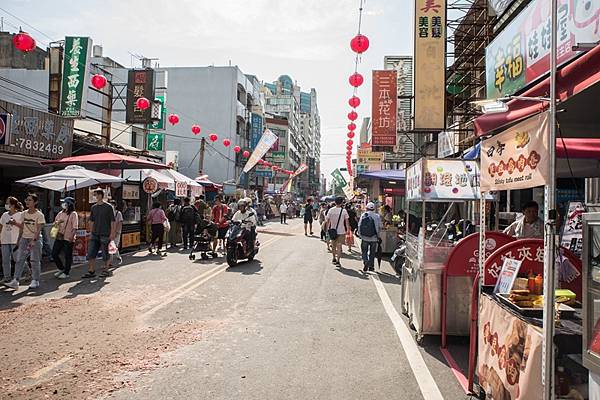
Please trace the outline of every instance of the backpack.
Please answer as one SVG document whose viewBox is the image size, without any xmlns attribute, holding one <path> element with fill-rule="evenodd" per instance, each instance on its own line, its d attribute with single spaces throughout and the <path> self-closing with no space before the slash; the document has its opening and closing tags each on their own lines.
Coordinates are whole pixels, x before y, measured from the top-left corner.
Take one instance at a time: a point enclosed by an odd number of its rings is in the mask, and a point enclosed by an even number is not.
<svg viewBox="0 0 600 400">
<path fill-rule="evenodd" d="M 359 231 L 359 236 L 364 237 L 373 237 L 377 235 L 374 219 L 367 213 L 365 213 L 362 218 L 360 222 Z"/>
<path fill-rule="evenodd" d="M 185 206 L 181 209 L 180 214 L 180 222 L 186 224 L 192 224 L 196 222 L 196 218 L 197 212 L 194 207 L 193 208 L 190 204 L 189 206 Z"/>
<path fill-rule="evenodd" d="M 180 222 L 181 210 L 181 206 L 177 205 L 179 206 L 176 206 L 172 207 L 168 210 L 167 217 L 169 221 L 173 221 Z"/>
</svg>

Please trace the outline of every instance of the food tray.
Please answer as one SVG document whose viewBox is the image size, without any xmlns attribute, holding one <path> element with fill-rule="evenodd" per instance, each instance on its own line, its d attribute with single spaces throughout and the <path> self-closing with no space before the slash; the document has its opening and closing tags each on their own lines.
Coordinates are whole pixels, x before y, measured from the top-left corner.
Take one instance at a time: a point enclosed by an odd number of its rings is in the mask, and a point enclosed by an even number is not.
<svg viewBox="0 0 600 400">
<path fill-rule="evenodd" d="M 510 293 L 499 293 L 495 295 L 498 299 L 509 307 L 518 312 L 524 316 L 536 318 L 543 318 L 543 307 L 535 308 L 523 308 L 518 306 L 509 300 Z M 565 319 L 572 318 L 575 316 L 576 309 L 569 306 L 561 303 L 559 305 L 560 315 L 561 319 Z"/>
</svg>

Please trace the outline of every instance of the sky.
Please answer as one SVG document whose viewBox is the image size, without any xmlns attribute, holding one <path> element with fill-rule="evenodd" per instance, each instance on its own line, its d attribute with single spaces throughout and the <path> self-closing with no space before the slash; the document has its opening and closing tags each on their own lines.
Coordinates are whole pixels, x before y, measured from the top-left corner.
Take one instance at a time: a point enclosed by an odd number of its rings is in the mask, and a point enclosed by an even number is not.
<svg viewBox="0 0 600 400">
<path fill-rule="evenodd" d="M 129 67 L 140 65 L 131 54 L 160 59 L 160 67 L 178 66 L 237 65 L 244 73 L 256 75 L 262 81 L 271 82 L 284 74 L 291 76 L 303 90 L 316 89 L 321 120 L 321 170 L 330 182 L 330 172 L 338 167 L 345 167 L 348 100 L 353 94 L 347 78 L 354 70 L 354 55 L 348 44 L 357 31 L 360 0 L 120 0 L 2 0 L 0 14 L 4 19 L 4 29 L 13 32 L 20 26 L 34 36 L 40 46 L 68 35 L 90 36 L 95 44 L 103 45 L 104 54 Z M 412 30 L 413 0 L 364 0 L 362 32 L 370 39 L 370 49 L 362 55 L 358 70 L 365 78 L 365 83 L 357 90 L 362 102 L 358 109 L 359 119 L 357 125 L 371 113 L 371 70 L 383 68 L 384 55 L 412 55 Z M 23 20 L 19 21 L 5 11 Z"/>
</svg>

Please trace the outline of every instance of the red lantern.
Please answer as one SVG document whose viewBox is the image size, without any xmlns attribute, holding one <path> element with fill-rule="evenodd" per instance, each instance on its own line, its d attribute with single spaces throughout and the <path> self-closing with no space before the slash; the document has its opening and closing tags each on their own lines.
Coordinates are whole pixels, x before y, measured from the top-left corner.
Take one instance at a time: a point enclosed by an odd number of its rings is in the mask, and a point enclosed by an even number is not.
<svg viewBox="0 0 600 400">
<path fill-rule="evenodd" d="M 359 106 L 361 102 L 359 97 L 354 96 L 349 99 L 349 105 L 353 108 L 355 108 Z"/>
<path fill-rule="evenodd" d="M 173 126 L 175 125 L 179 122 L 179 118 L 177 114 L 171 114 L 168 116 L 168 120 Z"/>
<path fill-rule="evenodd" d="M 100 74 L 95 74 L 91 79 L 91 83 L 93 87 L 99 90 L 103 89 L 106 85 L 107 84 L 107 80 L 105 76 Z"/>
<path fill-rule="evenodd" d="M 228 139 L 224 139 L 223 141 L 223 145 L 226 147 L 229 147 L 231 143 L 232 142 Z"/>
<path fill-rule="evenodd" d="M 142 110 L 145 110 L 149 108 L 150 106 L 150 102 L 147 98 L 143 97 L 141 97 L 136 100 L 136 107 Z"/>
<path fill-rule="evenodd" d="M 349 123 L 347 127 L 349 131 L 354 131 L 356 128 L 356 124 L 352 123 Z"/>
<path fill-rule="evenodd" d="M 349 77 L 349 81 L 350 85 L 354 87 L 358 87 L 362 85 L 364 81 L 364 79 L 362 75 L 360 73 L 356 72 Z"/>
<path fill-rule="evenodd" d="M 34 50 L 36 47 L 36 41 L 26 32 L 21 31 L 13 36 L 13 43 L 15 47 L 19 50 L 23 52 L 28 52 Z"/>
<path fill-rule="evenodd" d="M 352 132 L 348 132 L 347 135 L 347 137 L 351 139 L 354 138 L 355 134 L 355 133 L 351 131 Z"/>
<path fill-rule="evenodd" d="M 243 152 L 243 157 L 246 158 L 248 158 L 250 156 L 250 152 L 246 150 Z"/>
<path fill-rule="evenodd" d="M 241 150 L 240 146 L 235 145 L 233 149 L 235 153 L 239 153 Z"/>
<path fill-rule="evenodd" d="M 347 145 L 347 149 L 350 153 L 352 150 L 352 145 Z"/>
<path fill-rule="evenodd" d="M 348 141 L 347 139 L 347 144 L 348 146 L 352 146 L 353 144 L 353 142 L 350 138 Z"/>
<path fill-rule="evenodd" d="M 194 135 L 196 135 L 200 134 L 201 130 L 201 127 L 197 125 L 192 125 L 192 128 L 191 129 Z"/>
<path fill-rule="evenodd" d="M 354 121 L 358 118 L 358 114 L 355 111 L 351 111 L 347 116 L 349 120 Z"/>
<path fill-rule="evenodd" d="M 367 37 L 361 34 L 358 34 L 351 40 L 350 45 L 351 49 L 355 52 L 359 54 L 360 54 L 366 51 L 369 47 L 369 41 Z"/>
<path fill-rule="evenodd" d="M 218 136 L 215 134 L 213 133 L 209 135 L 209 139 L 213 142 L 217 141 L 218 140 Z"/>
</svg>

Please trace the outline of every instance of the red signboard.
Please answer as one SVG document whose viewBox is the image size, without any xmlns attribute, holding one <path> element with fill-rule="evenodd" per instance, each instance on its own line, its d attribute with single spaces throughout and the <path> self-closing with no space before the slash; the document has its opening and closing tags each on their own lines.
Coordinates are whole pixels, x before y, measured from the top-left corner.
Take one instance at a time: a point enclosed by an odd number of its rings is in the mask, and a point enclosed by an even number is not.
<svg viewBox="0 0 600 400">
<path fill-rule="evenodd" d="M 473 233 L 460 241 L 452 251 L 448 257 L 446 264 L 446 274 L 449 276 L 475 276 L 479 269 L 479 233 Z M 497 249 L 514 240 L 514 238 L 505 234 L 500 232 L 491 231 L 485 233 L 485 259 Z"/>
<path fill-rule="evenodd" d="M 399 196 L 404 196 L 405 194 L 405 189 L 403 188 L 384 188 L 383 190 L 385 194 Z"/>
<path fill-rule="evenodd" d="M 372 146 L 381 146 L 394 147 L 396 144 L 397 108 L 397 74 L 396 70 L 384 70 L 380 71 L 373 71 L 372 100 Z"/>
</svg>

